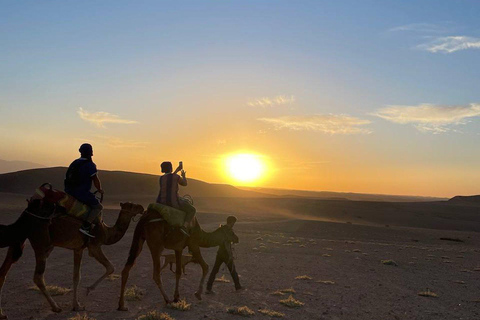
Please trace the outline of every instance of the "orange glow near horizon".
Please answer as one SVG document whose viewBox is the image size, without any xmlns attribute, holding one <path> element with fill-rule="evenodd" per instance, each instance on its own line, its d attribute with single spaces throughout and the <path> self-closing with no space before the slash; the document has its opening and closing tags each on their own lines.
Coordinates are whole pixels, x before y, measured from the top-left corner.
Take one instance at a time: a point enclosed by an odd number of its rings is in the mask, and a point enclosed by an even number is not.
<svg viewBox="0 0 480 320">
<path fill-rule="evenodd" d="M 265 156 L 249 153 L 234 153 L 225 156 L 222 161 L 222 169 L 229 180 L 236 184 L 255 186 L 257 185 L 266 178 L 268 171 L 268 163 Z"/>
</svg>

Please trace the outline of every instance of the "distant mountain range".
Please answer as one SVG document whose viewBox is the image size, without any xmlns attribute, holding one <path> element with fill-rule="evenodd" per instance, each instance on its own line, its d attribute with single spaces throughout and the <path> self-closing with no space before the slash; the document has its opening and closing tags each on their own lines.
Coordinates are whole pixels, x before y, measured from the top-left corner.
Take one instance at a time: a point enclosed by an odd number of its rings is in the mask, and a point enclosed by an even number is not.
<svg viewBox="0 0 480 320">
<path fill-rule="evenodd" d="M 224 184 L 213 184 L 189 178 L 188 188 L 181 188 L 181 194 L 189 194 L 194 197 L 245 198 L 306 198 L 332 200 L 374 201 L 397 202 L 423 202 L 448 200 L 443 198 L 385 195 L 350 193 L 306 191 L 265 188 L 240 188 Z M 108 171 L 100 170 L 99 173 L 104 189 L 109 197 L 135 196 L 146 197 L 153 199 L 156 197 L 159 188 L 157 175 L 117 171 Z M 63 182 L 67 167 L 54 167 L 48 168 L 32 169 L 0 174 L 0 192 L 28 195 L 32 194 L 36 188 L 45 182 L 49 182 L 57 189 L 63 190 Z"/>
<path fill-rule="evenodd" d="M 25 161 L 9 161 L 0 159 L 0 174 L 11 172 L 13 172 L 23 170 L 37 168 L 45 168 L 45 166 L 41 164 Z"/>
</svg>

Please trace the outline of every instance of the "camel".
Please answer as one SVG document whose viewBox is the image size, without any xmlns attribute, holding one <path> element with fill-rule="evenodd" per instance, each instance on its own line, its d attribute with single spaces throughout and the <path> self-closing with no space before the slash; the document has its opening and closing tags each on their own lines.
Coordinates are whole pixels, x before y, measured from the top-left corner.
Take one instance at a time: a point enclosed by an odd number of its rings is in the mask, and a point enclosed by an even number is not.
<svg viewBox="0 0 480 320">
<path fill-rule="evenodd" d="M 77 231 L 83 222 L 76 218 L 64 215 L 50 219 L 41 217 L 51 216 L 57 205 L 39 200 L 30 200 L 27 208 L 12 225 L 0 225 L 0 247 L 9 247 L 6 257 L 0 269 L 0 293 L 7 274 L 12 264 L 19 261 L 27 238 L 30 242 L 35 254 L 36 262 L 34 277 L 34 282 L 43 294 L 49 303 L 53 312 L 61 312 L 60 308 L 47 291 L 44 279 L 47 258 L 52 251 L 54 247 L 62 247 L 74 251 L 73 294 L 73 311 L 80 311 L 86 309 L 78 302 L 77 291 L 80 278 L 80 267 L 84 249 L 88 248 L 89 254 L 105 267 L 105 273 L 87 289 L 87 294 L 94 290 L 101 281 L 114 272 L 114 267 L 102 251 L 101 246 L 114 244 L 122 238 L 127 230 L 133 217 L 144 213 L 144 209 L 141 205 L 127 202 L 120 204 L 121 210 L 114 226 L 110 227 L 101 222 L 97 224 L 93 230 L 95 238 L 89 238 Z M 2 309 L 0 304 L 0 319 L 6 319 Z"/>
<path fill-rule="evenodd" d="M 204 232 L 195 217 L 192 222 L 193 227 L 189 229 L 190 237 L 184 235 L 178 230 L 172 230 L 165 220 L 163 220 L 158 212 L 152 209 L 148 209 L 146 213 L 140 219 L 135 229 L 128 259 L 122 271 L 122 275 L 121 290 L 118 310 L 123 311 L 129 311 L 125 304 L 124 294 L 130 271 L 133 266 L 143 247 L 144 242 L 146 241 L 151 253 L 154 268 L 153 273 L 153 277 L 167 305 L 171 303 L 163 287 L 161 279 L 161 266 L 160 259 L 162 252 L 165 248 L 170 249 L 175 251 L 176 263 L 176 282 L 173 302 L 179 301 L 179 283 L 182 272 L 182 251 L 187 245 L 193 257 L 202 267 L 202 275 L 198 289 L 195 295 L 201 301 L 204 282 L 207 275 L 209 267 L 203 258 L 200 251 L 200 247 L 205 248 L 218 246 L 225 242 L 231 242 L 238 243 L 238 238 L 231 228 L 221 227 L 212 232 Z"/>
</svg>

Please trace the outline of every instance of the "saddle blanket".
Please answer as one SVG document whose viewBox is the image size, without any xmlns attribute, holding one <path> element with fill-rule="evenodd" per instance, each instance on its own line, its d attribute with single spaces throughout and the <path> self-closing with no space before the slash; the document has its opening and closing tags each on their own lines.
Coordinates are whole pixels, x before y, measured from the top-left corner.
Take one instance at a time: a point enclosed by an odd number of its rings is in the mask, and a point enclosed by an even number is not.
<svg viewBox="0 0 480 320">
<path fill-rule="evenodd" d="M 158 203 L 152 203 L 148 206 L 148 210 L 154 210 L 159 213 L 162 217 L 162 218 L 166 220 L 169 225 L 176 227 L 180 227 L 184 225 L 186 213 L 178 209 L 165 205 Z"/>
</svg>

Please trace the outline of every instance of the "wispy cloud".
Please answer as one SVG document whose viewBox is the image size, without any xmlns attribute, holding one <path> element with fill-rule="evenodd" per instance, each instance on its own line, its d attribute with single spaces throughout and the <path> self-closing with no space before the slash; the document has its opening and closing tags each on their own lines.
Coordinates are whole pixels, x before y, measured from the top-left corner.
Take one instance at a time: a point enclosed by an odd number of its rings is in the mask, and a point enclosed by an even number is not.
<svg viewBox="0 0 480 320">
<path fill-rule="evenodd" d="M 390 32 L 410 32 L 431 33 L 443 33 L 448 32 L 449 28 L 448 28 L 444 26 L 435 24 L 427 23 L 411 23 L 413 24 L 409 24 L 395 27 L 388 30 Z"/>
<path fill-rule="evenodd" d="M 122 139 L 117 137 L 101 135 L 95 135 L 90 139 L 82 138 L 77 141 L 87 142 L 95 144 L 101 144 L 101 145 L 117 149 L 118 148 L 144 148 L 149 144 L 146 142 L 129 139 Z"/>
<path fill-rule="evenodd" d="M 139 122 L 132 120 L 123 119 L 116 115 L 106 112 L 99 112 L 91 113 L 87 111 L 80 107 L 77 112 L 80 118 L 97 126 L 104 128 L 106 123 L 129 124 L 134 124 Z"/>
<path fill-rule="evenodd" d="M 422 50 L 428 51 L 432 53 L 453 53 L 457 51 L 471 49 L 480 49 L 480 38 L 471 37 L 467 36 L 448 36 L 446 37 L 439 37 L 427 43 L 419 45 L 416 47 Z"/>
<path fill-rule="evenodd" d="M 273 118 L 260 118 L 257 120 L 273 125 L 275 129 L 305 130 L 316 131 L 328 134 L 368 134 L 372 132 L 371 130 L 361 127 L 370 123 L 370 121 L 357 118 L 346 115 L 338 115 L 330 114 L 328 115 L 317 115 L 295 116 L 285 116 Z"/>
<path fill-rule="evenodd" d="M 480 116 L 480 104 L 473 103 L 467 106 L 445 106 L 429 104 L 423 104 L 416 106 L 398 106 L 400 105 L 389 106 L 378 110 L 373 115 L 395 123 L 404 124 L 413 124 L 420 132 L 430 132 L 435 134 L 444 133 L 450 131 L 455 131 L 454 126 L 467 123 L 469 118 Z"/>
<path fill-rule="evenodd" d="M 291 96 L 280 95 L 272 98 L 266 97 L 261 98 L 252 100 L 247 102 L 247 105 L 253 107 L 271 107 L 279 105 L 291 104 L 295 101 L 295 97 L 293 95 Z"/>
</svg>

